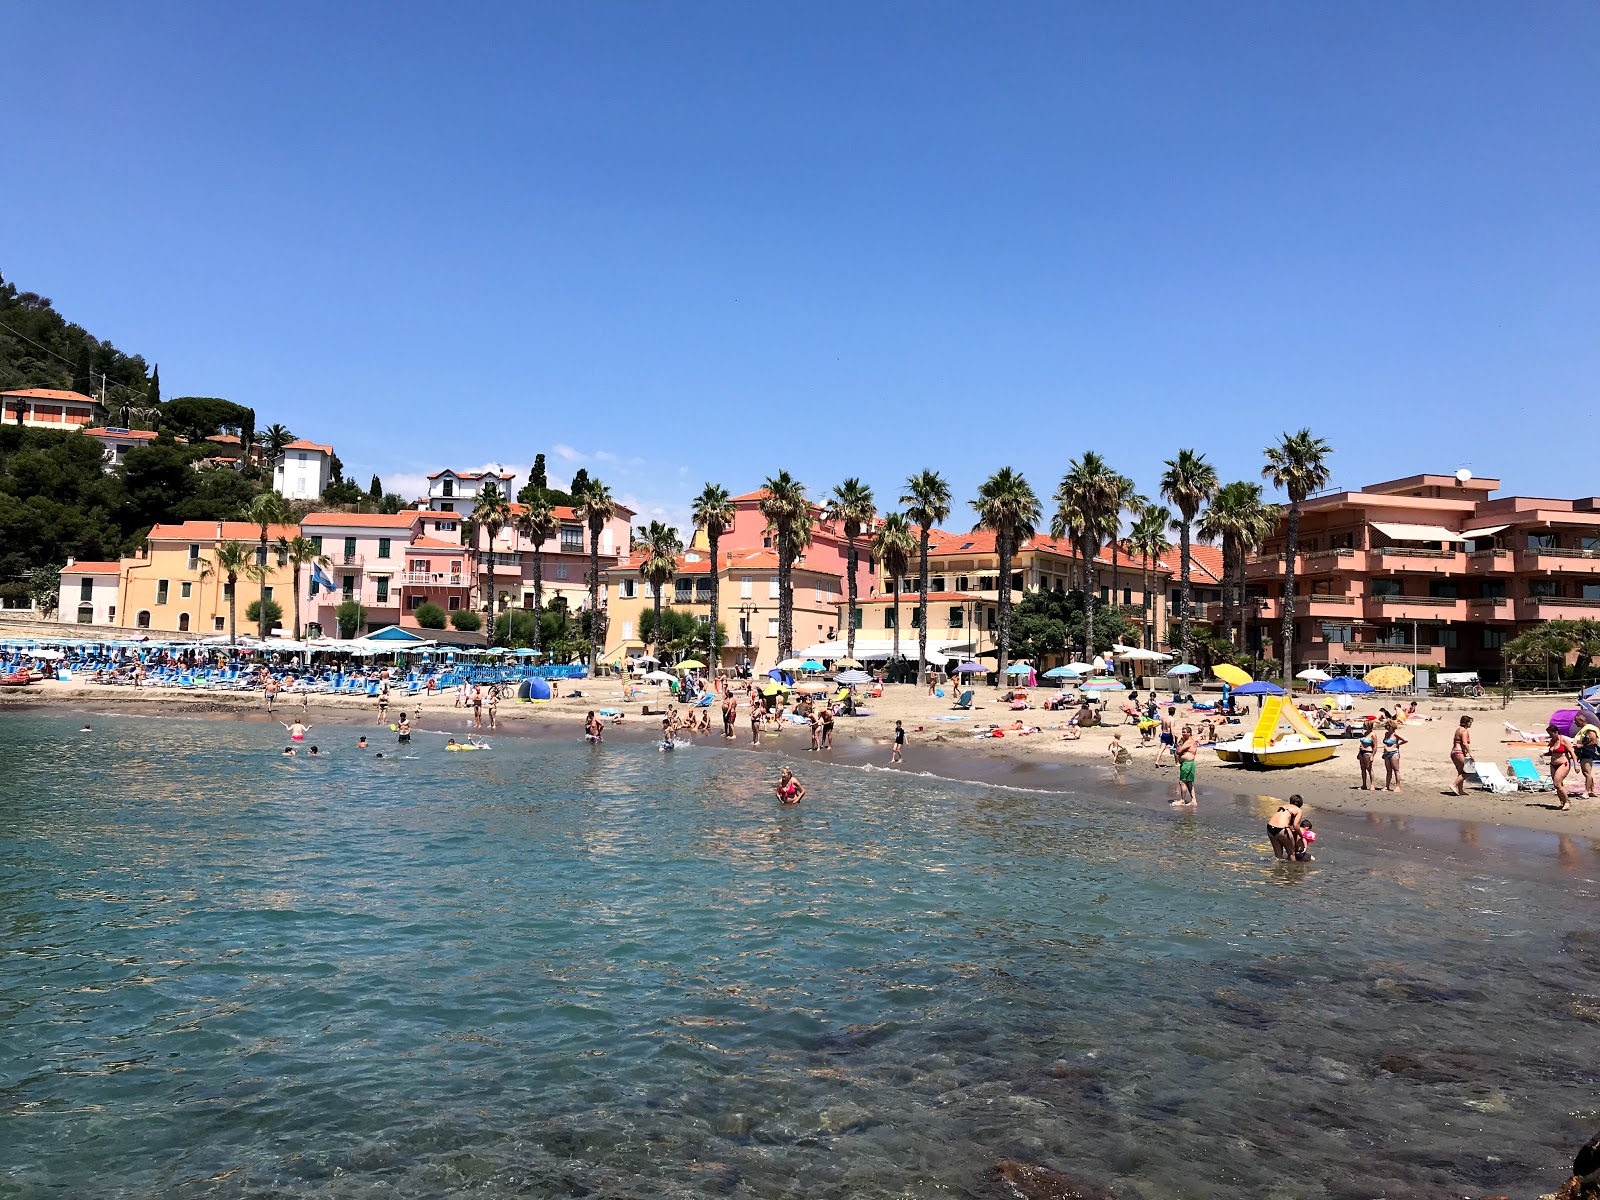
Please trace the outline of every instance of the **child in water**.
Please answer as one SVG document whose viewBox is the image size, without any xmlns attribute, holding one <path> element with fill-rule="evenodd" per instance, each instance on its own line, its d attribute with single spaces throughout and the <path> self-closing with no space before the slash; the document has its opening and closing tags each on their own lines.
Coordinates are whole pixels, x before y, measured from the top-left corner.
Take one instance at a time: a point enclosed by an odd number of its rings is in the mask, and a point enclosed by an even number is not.
<svg viewBox="0 0 1600 1200">
<path fill-rule="evenodd" d="M 1315 861 L 1314 857 L 1309 851 L 1309 845 L 1316 841 L 1316 833 L 1311 822 L 1302 820 L 1298 827 L 1299 838 L 1301 845 L 1295 855 L 1296 861 Z"/>
</svg>

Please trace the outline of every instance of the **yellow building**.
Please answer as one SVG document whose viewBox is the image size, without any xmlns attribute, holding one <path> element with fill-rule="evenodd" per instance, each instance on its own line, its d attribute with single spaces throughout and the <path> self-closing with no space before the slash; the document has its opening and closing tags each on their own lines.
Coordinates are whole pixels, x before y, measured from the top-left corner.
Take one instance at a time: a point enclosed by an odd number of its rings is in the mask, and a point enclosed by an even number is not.
<svg viewBox="0 0 1600 1200">
<path fill-rule="evenodd" d="M 746 661 L 757 674 L 773 668 L 781 658 L 778 649 L 779 595 L 776 552 L 769 550 L 723 552 L 723 565 L 717 573 L 720 584 L 720 621 L 727 636 L 719 666 L 733 669 Z M 642 637 L 641 615 L 655 607 L 650 584 L 638 574 L 645 555 L 635 551 L 622 564 L 601 571 L 602 602 L 607 618 L 604 661 L 613 665 L 649 649 Z M 794 649 L 833 638 L 838 630 L 839 577 L 805 567 L 803 557 L 791 568 Z M 685 611 L 699 619 L 709 619 L 712 586 L 711 563 L 706 551 L 692 549 L 678 558 L 674 580 L 664 588 L 663 610 Z"/>
<path fill-rule="evenodd" d="M 235 539 L 251 549 L 260 563 L 260 526 L 246 522 L 188 521 L 175 525 L 157 525 L 149 532 L 144 549 L 122 560 L 117 609 L 123 626 L 144 630 L 211 635 L 229 632 L 226 576 L 216 568 L 214 549 L 218 543 Z M 279 537 L 292 539 L 301 532 L 295 524 L 269 528 L 267 598 L 277 600 L 288 616 L 293 604 L 293 568 L 276 552 Z M 237 614 L 239 633 L 252 631 L 245 617 L 247 606 L 259 597 L 259 587 L 253 580 L 238 581 Z"/>
</svg>

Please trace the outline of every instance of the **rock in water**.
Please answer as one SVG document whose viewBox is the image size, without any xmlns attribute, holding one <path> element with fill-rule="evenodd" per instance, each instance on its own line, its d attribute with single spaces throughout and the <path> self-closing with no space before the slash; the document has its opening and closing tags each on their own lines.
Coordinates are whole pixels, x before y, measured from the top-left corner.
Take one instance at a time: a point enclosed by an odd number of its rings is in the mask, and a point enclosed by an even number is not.
<svg viewBox="0 0 1600 1200">
<path fill-rule="evenodd" d="M 1070 1176 L 1041 1166 L 1021 1163 L 1010 1159 L 1000 1159 L 996 1165 L 996 1171 L 1008 1195 L 1020 1200 L 1115 1200 L 1113 1193 L 1097 1186 L 1085 1183 Z"/>
</svg>

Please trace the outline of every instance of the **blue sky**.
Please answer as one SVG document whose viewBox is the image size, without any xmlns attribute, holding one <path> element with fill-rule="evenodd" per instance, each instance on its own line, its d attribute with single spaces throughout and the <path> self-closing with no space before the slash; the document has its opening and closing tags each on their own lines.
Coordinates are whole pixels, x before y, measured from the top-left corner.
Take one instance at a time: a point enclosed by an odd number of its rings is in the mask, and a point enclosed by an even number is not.
<svg viewBox="0 0 1600 1200">
<path fill-rule="evenodd" d="M 1071 457 L 1094 448 L 1148 489 L 1179 445 L 1203 449 L 1226 478 L 1258 476 L 1261 448 L 1281 430 L 1308 424 L 1334 444 L 1339 485 L 1464 465 L 1535 495 L 1594 494 L 1596 380 L 1600 378 L 1600 9 L 1591 4 L 1043 4 L 91 5 L 0 0 L 7 66 L 0 270 L 96 333 L 161 364 L 164 395 L 221 394 L 338 449 L 351 474 L 413 486 L 426 471 L 548 456 L 557 478 L 584 464 L 644 511 L 677 518 L 707 478 L 740 492 L 785 467 L 819 492 L 856 473 L 892 503 L 910 471 L 942 468 L 963 505 L 990 470 L 1012 464 L 1047 498 Z"/>
</svg>

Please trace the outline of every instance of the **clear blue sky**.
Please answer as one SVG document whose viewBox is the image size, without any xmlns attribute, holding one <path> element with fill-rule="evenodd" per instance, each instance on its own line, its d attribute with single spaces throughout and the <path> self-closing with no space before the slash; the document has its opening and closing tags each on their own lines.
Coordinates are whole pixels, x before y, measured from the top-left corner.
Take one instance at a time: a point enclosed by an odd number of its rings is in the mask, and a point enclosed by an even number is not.
<svg viewBox="0 0 1600 1200">
<path fill-rule="evenodd" d="M 414 480 L 426 471 L 547 455 L 558 478 L 582 460 L 621 494 L 676 518 L 707 478 L 741 492 L 782 466 L 819 492 L 858 473 L 892 503 L 909 471 L 942 468 L 964 506 L 984 474 L 1009 463 L 1047 498 L 1071 456 L 1095 448 L 1149 489 L 1177 446 L 1202 448 L 1226 478 L 1257 477 L 1263 444 L 1305 423 L 1334 443 L 1340 485 L 1463 465 L 1536 495 L 1595 493 L 1600 336 L 1600 8 L 1592 4 L 943 4 L 95 5 L 2 0 L 6 68 L 0 270 L 96 333 L 161 364 L 164 395 L 221 394 L 338 449 L 354 477 Z"/>
</svg>

